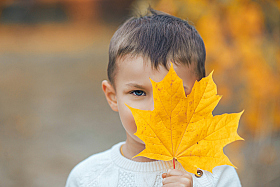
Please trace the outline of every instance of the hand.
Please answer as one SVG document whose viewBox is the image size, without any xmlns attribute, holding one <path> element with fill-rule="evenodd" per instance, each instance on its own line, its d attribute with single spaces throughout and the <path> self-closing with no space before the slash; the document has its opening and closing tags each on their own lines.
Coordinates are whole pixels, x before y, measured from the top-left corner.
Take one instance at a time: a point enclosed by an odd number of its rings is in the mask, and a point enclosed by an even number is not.
<svg viewBox="0 0 280 187">
<path fill-rule="evenodd" d="M 162 183 L 163 183 L 163 187 L 193 187 L 193 180 L 191 174 L 175 169 L 169 169 L 167 173 L 163 173 L 162 176 L 163 180 Z"/>
</svg>

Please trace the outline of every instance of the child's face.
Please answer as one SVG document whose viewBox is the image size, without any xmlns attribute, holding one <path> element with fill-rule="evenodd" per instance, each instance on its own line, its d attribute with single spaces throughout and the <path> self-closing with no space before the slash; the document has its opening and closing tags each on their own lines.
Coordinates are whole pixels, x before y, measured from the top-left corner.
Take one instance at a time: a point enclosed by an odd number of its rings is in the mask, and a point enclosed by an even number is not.
<svg viewBox="0 0 280 187">
<path fill-rule="evenodd" d="M 163 66 L 159 66 L 157 70 L 152 68 L 150 62 L 145 62 L 142 57 L 126 57 L 117 61 L 116 73 L 115 78 L 115 89 L 106 81 L 102 82 L 103 89 L 109 104 L 114 111 L 118 111 L 120 118 L 125 129 L 127 134 L 127 138 L 134 142 L 143 143 L 139 138 L 134 135 L 136 131 L 136 125 L 132 114 L 129 108 L 125 104 L 137 109 L 146 110 L 153 110 L 153 94 L 152 85 L 149 78 L 157 82 L 161 81 L 165 77 L 168 72 Z M 179 77 L 183 80 L 183 83 L 186 95 L 190 93 L 195 81 L 197 78 L 193 64 L 189 66 L 181 64 L 177 65 L 174 64 L 174 68 Z"/>
</svg>

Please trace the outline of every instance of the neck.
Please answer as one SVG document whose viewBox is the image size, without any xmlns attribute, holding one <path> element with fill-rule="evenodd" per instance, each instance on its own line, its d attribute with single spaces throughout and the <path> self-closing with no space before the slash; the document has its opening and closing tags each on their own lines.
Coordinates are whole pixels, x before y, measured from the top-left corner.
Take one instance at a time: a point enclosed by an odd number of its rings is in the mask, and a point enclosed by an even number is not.
<svg viewBox="0 0 280 187">
<path fill-rule="evenodd" d="M 131 160 L 139 162 L 148 162 L 155 161 L 155 160 L 140 156 L 138 157 L 133 158 L 134 156 L 138 154 L 145 149 L 145 144 L 138 142 L 131 137 L 127 134 L 127 138 L 125 143 L 122 148 L 123 154 L 123 156 Z"/>
</svg>

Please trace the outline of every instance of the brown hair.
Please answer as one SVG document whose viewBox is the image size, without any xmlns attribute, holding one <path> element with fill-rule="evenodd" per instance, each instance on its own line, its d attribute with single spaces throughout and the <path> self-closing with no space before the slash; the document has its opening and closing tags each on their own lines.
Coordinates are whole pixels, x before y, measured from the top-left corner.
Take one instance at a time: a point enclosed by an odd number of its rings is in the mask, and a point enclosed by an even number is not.
<svg viewBox="0 0 280 187">
<path fill-rule="evenodd" d="M 162 12 L 149 8 L 147 15 L 138 17 L 133 17 L 129 19 L 122 25 L 118 29 L 112 37 L 109 48 L 109 62 L 107 72 L 109 80 L 114 87 L 114 78 L 116 74 L 116 60 L 129 54 L 135 56 L 140 55 L 149 58 L 152 64 L 152 67 L 157 68 L 160 64 L 167 68 L 167 62 L 180 63 L 189 65 L 192 63 L 196 63 L 196 73 L 199 80 L 205 76 L 205 59 L 206 53 L 204 43 L 197 30 L 186 21 Z"/>
</svg>

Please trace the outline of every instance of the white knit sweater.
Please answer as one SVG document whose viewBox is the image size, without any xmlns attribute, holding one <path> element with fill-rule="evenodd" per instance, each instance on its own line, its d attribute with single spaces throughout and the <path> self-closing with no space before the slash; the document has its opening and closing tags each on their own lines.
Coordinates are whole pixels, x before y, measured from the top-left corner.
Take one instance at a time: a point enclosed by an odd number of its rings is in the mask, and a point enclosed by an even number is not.
<svg viewBox="0 0 280 187">
<path fill-rule="evenodd" d="M 66 183 L 66 187 L 142 187 L 155 187 L 162 186 L 162 173 L 166 173 L 168 169 L 173 168 L 173 164 L 172 161 L 135 162 L 122 156 L 120 152 L 120 146 L 125 142 L 120 142 L 107 151 L 93 155 L 78 164 L 71 172 Z M 193 187 L 237 187 L 241 186 L 237 173 L 233 167 L 223 165 L 225 166 L 219 166 L 214 168 L 212 173 L 204 171 L 202 177 L 198 178 L 193 175 Z M 180 163 L 176 163 L 176 169 L 184 170 Z"/>
</svg>

